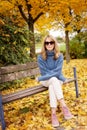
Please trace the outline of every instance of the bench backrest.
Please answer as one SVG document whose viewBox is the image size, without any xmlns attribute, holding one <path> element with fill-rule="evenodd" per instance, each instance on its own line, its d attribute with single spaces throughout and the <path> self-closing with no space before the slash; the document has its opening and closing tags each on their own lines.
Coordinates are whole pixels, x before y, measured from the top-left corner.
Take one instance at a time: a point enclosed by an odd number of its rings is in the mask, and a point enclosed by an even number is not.
<svg viewBox="0 0 87 130">
<path fill-rule="evenodd" d="M 36 75 L 40 73 L 37 62 L 29 62 L 25 64 L 14 65 L 3 67 L 0 68 L 0 83 L 5 83 L 3 82 L 11 81 L 23 78 L 30 76 Z"/>
</svg>

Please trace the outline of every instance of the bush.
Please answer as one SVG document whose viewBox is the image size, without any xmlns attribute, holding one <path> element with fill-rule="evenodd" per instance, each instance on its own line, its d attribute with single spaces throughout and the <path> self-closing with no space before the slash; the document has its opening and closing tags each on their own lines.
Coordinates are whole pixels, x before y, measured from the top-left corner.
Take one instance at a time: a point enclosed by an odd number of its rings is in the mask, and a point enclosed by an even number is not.
<svg viewBox="0 0 87 130">
<path fill-rule="evenodd" d="M 82 39 L 79 35 L 75 36 L 70 42 L 70 55 L 72 59 L 83 58 L 84 58 L 85 51 L 85 47 L 84 43 Z"/>
<path fill-rule="evenodd" d="M 78 43 L 73 43 L 71 44 L 70 45 L 70 55 L 72 59 L 74 59 L 83 58 L 84 56 L 84 44 L 81 44 L 81 45 Z"/>
<path fill-rule="evenodd" d="M 14 26 L 5 25 L 1 28 L 0 37 L 0 61 L 5 67 L 5 65 L 14 64 L 24 63 L 30 61 L 31 59 L 30 60 L 28 52 L 29 50 L 29 42 L 27 36 L 27 31 L 23 29 L 20 28 L 20 29 Z"/>
</svg>

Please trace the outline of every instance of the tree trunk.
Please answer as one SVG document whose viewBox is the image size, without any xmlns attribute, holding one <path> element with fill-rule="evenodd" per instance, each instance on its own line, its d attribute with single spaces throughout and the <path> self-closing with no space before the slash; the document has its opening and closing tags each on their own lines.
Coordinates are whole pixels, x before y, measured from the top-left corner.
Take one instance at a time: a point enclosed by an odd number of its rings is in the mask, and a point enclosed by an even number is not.
<svg viewBox="0 0 87 130">
<path fill-rule="evenodd" d="M 29 34 L 29 38 L 30 50 L 30 57 L 33 58 L 35 57 L 35 45 L 34 32 L 34 24 L 33 19 L 31 15 L 30 13 L 28 21 Z"/>
<path fill-rule="evenodd" d="M 69 32 L 70 31 L 65 31 L 65 37 L 66 49 L 66 63 L 69 63 L 70 61 L 70 54 L 69 49 L 70 51 L 69 47 L 70 49 L 69 44 L 69 34 L 68 36 Z"/>
<path fill-rule="evenodd" d="M 20 3 L 20 5 L 18 5 L 18 9 L 19 9 L 21 15 L 28 25 L 29 33 L 29 37 L 30 51 L 30 57 L 33 58 L 35 57 L 35 45 L 34 32 L 34 24 L 38 19 L 42 14 L 43 16 L 43 12 L 40 12 L 33 20 L 33 18 L 30 12 L 31 12 L 32 5 L 28 3 L 28 0 L 25 0 L 26 4 L 27 12 L 28 12 L 28 16 L 27 18 L 25 11 L 24 13 L 23 7 Z"/>
<path fill-rule="evenodd" d="M 84 42 L 85 48 L 85 54 L 84 55 L 86 59 L 87 57 L 87 41 Z"/>
<path fill-rule="evenodd" d="M 28 25 L 29 33 L 29 38 L 30 52 L 30 57 L 33 58 L 35 57 L 35 45 L 34 32 L 34 20 L 31 14 L 30 13 L 32 7 L 29 3 L 28 5 L 28 1 L 26 0 L 26 4 L 28 13 L 28 17 L 27 18 L 23 9 L 23 6 L 22 5 L 18 5 L 19 10 L 21 15 Z"/>
</svg>

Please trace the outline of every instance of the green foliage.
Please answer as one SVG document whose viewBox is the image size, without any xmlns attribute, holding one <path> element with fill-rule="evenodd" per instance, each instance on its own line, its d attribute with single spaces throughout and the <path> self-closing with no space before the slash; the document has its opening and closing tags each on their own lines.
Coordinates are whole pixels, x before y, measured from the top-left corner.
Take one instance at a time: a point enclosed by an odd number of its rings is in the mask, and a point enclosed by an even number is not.
<svg viewBox="0 0 87 130">
<path fill-rule="evenodd" d="M 70 44 L 70 54 L 72 59 L 83 58 L 84 52 L 84 45 L 82 44 L 81 46 L 78 42 L 76 43 L 72 42 L 74 43 Z"/>
<path fill-rule="evenodd" d="M 26 113 L 29 112 L 29 107 L 25 107 L 23 108 L 22 108 L 19 110 L 20 114 Z"/>
<path fill-rule="evenodd" d="M 59 44 L 64 43 L 64 39 L 60 37 L 55 38 L 57 39 L 58 43 L 61 43 Z"/>
<path fill-rule="evenodd" d="M 84 57 L 87 58 L 87 40 L 84 41 L 85 48 L 85 52 Z"/>
<path fill-rule="evenodd" d="M 85 31 L 84 33 L 82 32 L 78 34 L 70 41 L 70 52 L 71 58 L 82 58 L 86 57 L 87 53 L 86 55 L 87 51 L 86 53 L 86 48 L 85 47 L 87 43 L 86 40 L 87 36 L 83 34 L 85 34 Z M 85 38 L 85 36 L 86 36 L 86 37 Z"/>
<path fill-rule="evenodd" d="M 35 35 L 35 42 L 36 44 L 41 43 L 42 37 L 41 33 L 35 33 L 34 37 Z"/>
<path fill-rule="evenodd" d="M 15 26 L 13 26 L 6 24 L 8 25 L 4 25 L 1 29 L 0 36 L 0 62 L 4 65 L 15 64 L 24 63 L 30 61 L 29 54 L 28 55 L 29 49 L 29 43 L 27 30 L 19 28 Z"/>
</svg>

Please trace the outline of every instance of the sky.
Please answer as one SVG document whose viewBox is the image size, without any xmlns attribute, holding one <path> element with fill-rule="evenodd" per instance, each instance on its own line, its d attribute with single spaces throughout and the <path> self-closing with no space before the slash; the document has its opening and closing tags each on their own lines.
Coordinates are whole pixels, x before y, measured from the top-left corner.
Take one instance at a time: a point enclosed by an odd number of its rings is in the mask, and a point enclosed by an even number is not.
<svg viewBox="0 0 87 130">
<path fill-rule="evenodd" d="M 65 32 L 62 30 L 58 30 L 54 31 L 53 29 L 49 31 L 50 35 L 55 36 L 53 37 L 58 37 L 65 38 Z M 76 34 L 77 33 L 69 33 L 69 38 L 73 38 Z"/>
<path fill-rule="evenodd" d="M 57 37 L 64 37 L 64 31 L 59 30 L 53 31 L 55 30 L 50 30 L 50 32 L 49 32 L 52 36 Z"/>
</svg>

